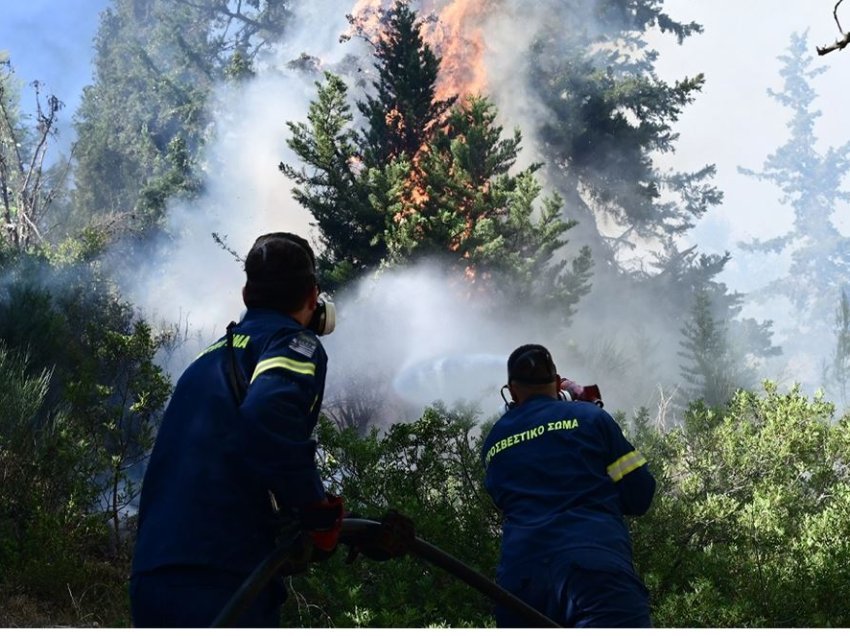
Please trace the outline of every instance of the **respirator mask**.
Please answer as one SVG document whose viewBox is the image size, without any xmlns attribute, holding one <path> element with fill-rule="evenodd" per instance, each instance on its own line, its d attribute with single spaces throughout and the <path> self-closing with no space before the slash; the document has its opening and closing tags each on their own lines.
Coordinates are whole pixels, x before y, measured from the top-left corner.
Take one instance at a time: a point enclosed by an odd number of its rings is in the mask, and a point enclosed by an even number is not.
<svg viewBox="0 0 850 636">
<path fill-rule="evenodd" d="M 325 298 L 320 296 L 317 303 L 317 306 L 307 327 L 309 329 L 319 336 L 328 335 L 334 331 L 336 324 L 336 310 L 333 302 Z"/>
</svg>

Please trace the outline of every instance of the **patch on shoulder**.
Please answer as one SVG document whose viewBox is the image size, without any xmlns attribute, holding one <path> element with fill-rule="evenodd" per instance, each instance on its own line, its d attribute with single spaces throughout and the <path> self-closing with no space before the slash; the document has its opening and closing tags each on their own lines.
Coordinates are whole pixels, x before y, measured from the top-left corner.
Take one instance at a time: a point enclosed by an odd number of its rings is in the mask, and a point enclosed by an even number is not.
<svg viewBox="0 0 850 636">
<path fill-rule="evenodd" d="M 289 348 L 294 351 L 303 355 L 311 359 L 318 346 L 318 341 L 315 336 L 308 332 L 301 332 L 292 339 L 289 344 Z"/>
</svg>

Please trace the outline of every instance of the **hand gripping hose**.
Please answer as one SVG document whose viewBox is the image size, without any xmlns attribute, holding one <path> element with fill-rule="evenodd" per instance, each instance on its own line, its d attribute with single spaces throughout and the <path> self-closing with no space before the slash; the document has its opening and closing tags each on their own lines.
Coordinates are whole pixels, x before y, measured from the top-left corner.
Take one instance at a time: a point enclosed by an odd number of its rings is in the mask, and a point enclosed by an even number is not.
<svg viewBox="0 0 850 636">
<path fill-rule="evenodd" d="M 213 622 L 212 627 L 232 627 L 235 621 L 276 574 L 290 575 L 305 571 L 309 564 L 311 549 L 310 537 L 297 531 L 291 541 L 281 543 L 248 577 Z M 562 627 L 497 584 L 464 563 L 416 536 L 409 545 L 409 552 L 442 569 L 496 602 L 526 619 L 529 626 L 558 628 Z M 348 545 L 356 545 L 361 542 L 368 541 L 381 531 L 382 523 L 367 519 L 343 518 L 339 542 Z"/>
</svg>

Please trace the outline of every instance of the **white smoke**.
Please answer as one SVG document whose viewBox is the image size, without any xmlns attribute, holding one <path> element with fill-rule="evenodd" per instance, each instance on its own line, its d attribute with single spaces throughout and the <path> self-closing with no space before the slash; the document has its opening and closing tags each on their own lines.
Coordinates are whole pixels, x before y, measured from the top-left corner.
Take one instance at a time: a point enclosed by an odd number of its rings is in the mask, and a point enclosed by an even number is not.
<svg viewBox="0 0 850 636">
<path fill-rule="evenodd" d="M 487 415 L 496 412 L 501 402 L 498 389 L 506 381 L 506 360 L 511 350 L 539 334 L 540 326 L 513 324 L 510 311 L 500 316 L 473 302 L 462 293 L 462 283 L 433 264 L 422 264 L 416 267 L 384 272 L 362 280 L 350 291 L 339 296 L 340 322 L 339 329 L 325 340 L 331 361 L 328 378 L 329 392 L 344 391 L 352 378 L 363 379 L 369 384 L 382 383 L 381 399 L 396 405 L 405 414 L 404 404 L 416 410 L 437 401 L 450 405 L 458 401 L 478 404 Z"/>
<path fill-rule="evenodd" d="M 259 61 L 256 78 L 236 85 L 220 86 L 212 101 L 214 121 L 201 172 L 203 195 L 190 201 L 173 201 L 166 212 L 168 235 L 163 245 L 153 246 L 150 253 L 165 255 L 151 258 L 148 265 L 135 272 L 128 288 L 128 298 L 153 318 L 192 336 L 180 352 L 167 361 L 169 371 L 175 378 L 192 358 L 244 310 L 240 292 L 245 279 L 241 263 L 212 239 L 215 232 L 237 256 L 244 257 L 257 236 L 271 231 L 290 231 L 309 238 L 312 234 L 310 214 L 294 201 L 291 192 L 293 184 L 277 169 L 280 161 L 291 163 L 297 161 L 285 143 L 289 134 L 286 121 L 305 121 L 310 101 L 315 97 L 315 78 L 287 66 L 304 51 L 331 65 L 346 53 L 337 40 L 348 24 L 338 2 L 323 0 L 304 4 L 284 43 Z"/>
</svg>

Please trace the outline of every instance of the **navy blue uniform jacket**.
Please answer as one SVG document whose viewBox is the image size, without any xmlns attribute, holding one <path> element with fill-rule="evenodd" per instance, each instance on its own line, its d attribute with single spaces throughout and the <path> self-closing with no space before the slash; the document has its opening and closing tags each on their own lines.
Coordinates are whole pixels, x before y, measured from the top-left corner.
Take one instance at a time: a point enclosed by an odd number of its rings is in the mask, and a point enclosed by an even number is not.
<svg viewBox="0 0 850 636">
<path fill-rule="evenodd" d="M 323 500 L 325 493 L 315 463 L 316 442 L 311 438 L 321 406 L 326 373 L 327 356 L 317 337 L 290 317 L 272 310 L 250 308 L 234 331 L 234 352 L 249 385 L 244 401 L 238 405 L 228 381 L 229 352 L 224 337 L 203 351 L 180 377 L 163 418 L 144 478 L 141 493 L 133 573 L 148 572 L 164 566 L 202 566 L 242 574 L 248 573 L 274 549 L 275 531 L 269 491 L 273 492 L 281 509 L 299 508 Z"/>
<path fill-rule="evenodd" d="M 654 494 L 655 482 L 644 459 L 625 438 L 619 426 L 607 412 L 592 403 L 559 400 L 545 396 L 536 396 L 509 411 L 497 421 L 484 443 L 482 455 L 486 470 L 485 487 L 503 516 L 503 531 L 501 568 L 570 550 L 577 555 L 586 555 L 599 565 L 629 569 L 633 567 L 630 537 L 623 514 L 640 515 L 647 510 Z"/>
</svg>

